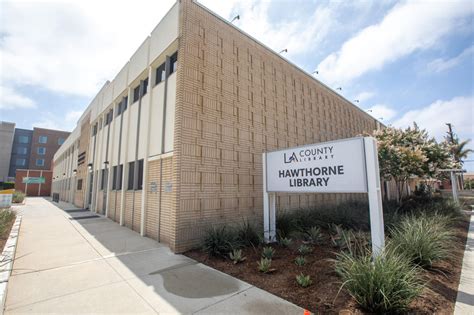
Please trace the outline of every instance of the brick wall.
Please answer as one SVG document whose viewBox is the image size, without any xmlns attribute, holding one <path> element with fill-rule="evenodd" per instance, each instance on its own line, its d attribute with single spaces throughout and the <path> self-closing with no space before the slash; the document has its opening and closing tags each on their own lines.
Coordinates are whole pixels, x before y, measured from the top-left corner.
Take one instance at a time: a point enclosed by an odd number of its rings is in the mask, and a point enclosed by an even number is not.
<svg viewBox="0 0 474 315">
<path fill-rule="evenodd" d="M 180 31 L 179 60 L 174 148 L 176 188 L 176 238 L 170 247 L 179 252 L 196 245 L 208 226 L 218 223 L 238 223 L 244 218 L 262 221 L 262 172 L 261 153 L 267 151 L 355 136 L 365 131 L 369 132 L 377 127 L 374 119 L 275 54 L 189 0 L 183 0 L 180 15 Z M 352 196 L 318 195 L 309 196 L 281 194 L 278 198 L 279 208 L 295 208 L 321 202 L 335 202 Z"/>
<path fill-rule="evenodd" d="M 52 171 L 46 170 L 24 170 L 16 169 L 15 185 L 15 189 L 23 192 L 27 194 L 27 196 L 51 196 L 52 175 Z M 27 185 L 23 183 L 23 177 L 45 177 L 45 184 L 29 184 Z"/>
</svg>

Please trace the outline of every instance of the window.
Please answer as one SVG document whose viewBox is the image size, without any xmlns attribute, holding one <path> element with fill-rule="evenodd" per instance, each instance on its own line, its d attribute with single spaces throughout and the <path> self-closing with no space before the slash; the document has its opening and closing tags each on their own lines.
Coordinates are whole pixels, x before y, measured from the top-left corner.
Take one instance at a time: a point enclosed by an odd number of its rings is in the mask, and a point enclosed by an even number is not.
<svg viewBox="0 0 474 315">
<path fill-rule="evenodd" d="M 121 190 L 122 188 L 122 181 L 123 165 L 118 165 L 120 166 L 114 166 L 113 169 L 113 177 L 112 190 Z"/>
<path fill-rule="evenodd" d="M 36 159 L 36 166 L 44 166 L 44 159 Z"/>
<path fill-rule="evenodd" d="M 107 169 L 102 169 L 101 172 L 101 181 L 100 190 L 104 190 L 106 186 L 107 180 Z"/>
<path fill-rule="evenodd" d="M 125 112 L 127 108 L 128 104 L 128 96 L 125 96 L 123 99 L 122 112 Z"/>
<path fill-rule="evenodd" d="M 29 143 L 29 138 L 28 136 L 20 135 L 19 138 L 19 143 L 23 143 L 24 144 Z"/>
<path fill-rule="evenodd" d="M 143 164 L 144 160 L 142 159 L 138 161 L 138 179 L 137 190 L 142 190 L 143 186 Z"/>
<path fill-rule="evenodd" d="M 116 117 L 120 115 L 122 112 L 122 102 L 118 102 L 120 103 L 117 103 L 116 108 Z"/>
<path fill-rule="evenodd" d="M 106 114 L 105 121 L 105 125 L 107 125 L 111 123 L 113 119 L 113 111 L 112 109 Z"/>
<path fill-rule="evenodd" d="M 45 155 L 46 152 L 46 148 L 44 147 L 38 147 L 37 150 L 37 154 L 40 155 Z"/>
<path fill-rule="evenodd" d="M 139 91 L 140 87 L 138 84 L 138 86 L 134 88 L 133 95 L 133 103 L 134 103 L 139 100 Z"/>
<path fill-rule="evenodd" d="M 27 148 L 25 147 L 17 147 L 17 154 L 19 154 L 26 155 L 27 153 Z"/>
<path fill-rule="evenodd" d="M 165 80 L 166 76 L 165 67 L 165 63 L 162 63 L 156 70 L 156 80 L 155 85 L 156 85 Z"/>
<path fill-rule="evenodd" d="M 175 52 L 170 58 L 170 67 L 171 65 L 170 73 L 174 73 L 177 69 L 178 62 L 177 64 L 178 56 L 178 52 Z"/>
<path fill-rule="evenodd" d="M 46 144 L 48 139 L 47 136 L 39 136 L 39 143 Z"/>
<path fill-rule="evenodd" d="M 16 166 L 25 166 L 26 164 L 26 159 L 21 158 L 17 158 L 19 159 L 16 159 Z"/>
<path fill-rule="evenodd" d="M 133 190 L 134 178 L 134 162 L 129 162 L 128 165 L 128 185 L 127 189 L 129 190 Z"/>
<path fill-rule="evenodd" d="M 77 190 L 82 190 L 82 186 L 83 180 L 81 179 L 80 178 L 77 182 Z"/>
<path fill-rule="evenodd" d="M 143 83 L 143 92 L 142 96 L 146 94 L 147 93 L 148 83 L 148 77 L 143 81 L 142 85 Z"/>
<path fill-rule="evenodd" d="M 138 174 L 135 174 L 134 163 L 135 162 L 129 162 L 129 169 L 128 186 L 128 190 L 142 190 L 143 186 L 143 159 L 140 160 L 136 162 L 138 162 Z M 134 187 L 134 183 L 135 175 L 137 176 L 137 187 Z"/>
<path fill-rule="evenodd" d="M 94 123 L 93 129 L 92 136 L 95 136 L 97 133 L 98 127 L 98 123 L 96 123 L 95 125 Z"/>
<path fill-rule="evenodd" d="M 58 141 L 58 145 L 62 145 L 65 141 L 65 139 L 63 138 L 59 138 Z"/>
</svg>

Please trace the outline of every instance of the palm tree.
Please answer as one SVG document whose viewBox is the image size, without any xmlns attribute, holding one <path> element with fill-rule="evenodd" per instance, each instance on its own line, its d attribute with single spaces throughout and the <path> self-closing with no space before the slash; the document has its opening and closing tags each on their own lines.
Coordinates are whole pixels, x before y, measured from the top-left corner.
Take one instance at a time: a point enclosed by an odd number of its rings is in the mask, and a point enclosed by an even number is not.
<svg viewBox="0 0 474 315">
<path fill-rule="evenodd" d="M 461 163 L 461 166 L 464 162 L 462 161 L 467 158 L 469 154 L 474 152 L 474 150 L 469 148 L 466 148 L 467 144 L 472 140 L 468 139 L 461 142 L 460 141 L 458 137 L 455 137 L 453 143 L 453 152 L 455 159 Z"/>
<path fill-rule="evenodd" d="M 471 149 L 466 147 L 471 140 L 472 139 L 469 139 L 462 141 L 456 136 L 453 140 L 453 144 L 452 148 L 455 161 L 459 162 L 461 167 L 462 167 L 464 163 L 463 159 L 464 160 L 467 158 L 469 154 L 474 152 L 474 150 Z M 463 173 L 461 173 L 459 187 L 460 185 L 461 190 L 463 189 L 464 185 L 464 180 Z"/>
</svg>

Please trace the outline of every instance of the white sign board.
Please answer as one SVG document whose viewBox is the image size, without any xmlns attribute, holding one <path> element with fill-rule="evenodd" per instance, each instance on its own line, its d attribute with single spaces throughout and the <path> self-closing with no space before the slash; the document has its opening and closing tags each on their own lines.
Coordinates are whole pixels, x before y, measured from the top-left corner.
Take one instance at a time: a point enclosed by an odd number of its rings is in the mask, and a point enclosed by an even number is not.
<svg viewBox="0 0 474 315">
<path fill-rule="evenodd" d="M 372 245 L 372 252 L 374 256 L 380 255 L 384 247 L 384 231 L 381 192 L 376 139 L 369 137 L 353 138 L 298 147 L 267 153 L 263 153 L 263 173 L 264 235 L 266 242 L 272 242 L 276 240 L 276 193 L 281 192 L 310 193 L 367 193 L 369 202 Z"/>
<path fill-rule="evenodd" d="M 12 194 L 0 194 L 0 208 L 9 208 L 11 206 L 12 202 Z"/>
<path fill-rule="evenodd" d="M 268 192 L 290 192 L 309 193 L 313 192 L 324 193 L 367 193 L 367 187 L 363 138 L 354 138 L 337 141 L 327 142 L 266 153 L 266 183 Z"/>
</svg>

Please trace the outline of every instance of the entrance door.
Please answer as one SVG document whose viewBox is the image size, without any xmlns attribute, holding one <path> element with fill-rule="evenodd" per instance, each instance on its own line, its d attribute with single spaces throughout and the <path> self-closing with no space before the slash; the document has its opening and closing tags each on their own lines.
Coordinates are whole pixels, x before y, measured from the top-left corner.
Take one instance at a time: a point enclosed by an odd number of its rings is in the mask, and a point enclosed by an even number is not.
<svg viewBox="0 0 474 315">
<path fill-rule="evenodd" d="M 90 172 L 89 181 L 89 186 L 87 205 L 87 209 L 91 209 L 92 200 L 93 182 L 93 172 Z"/>
</svg>

